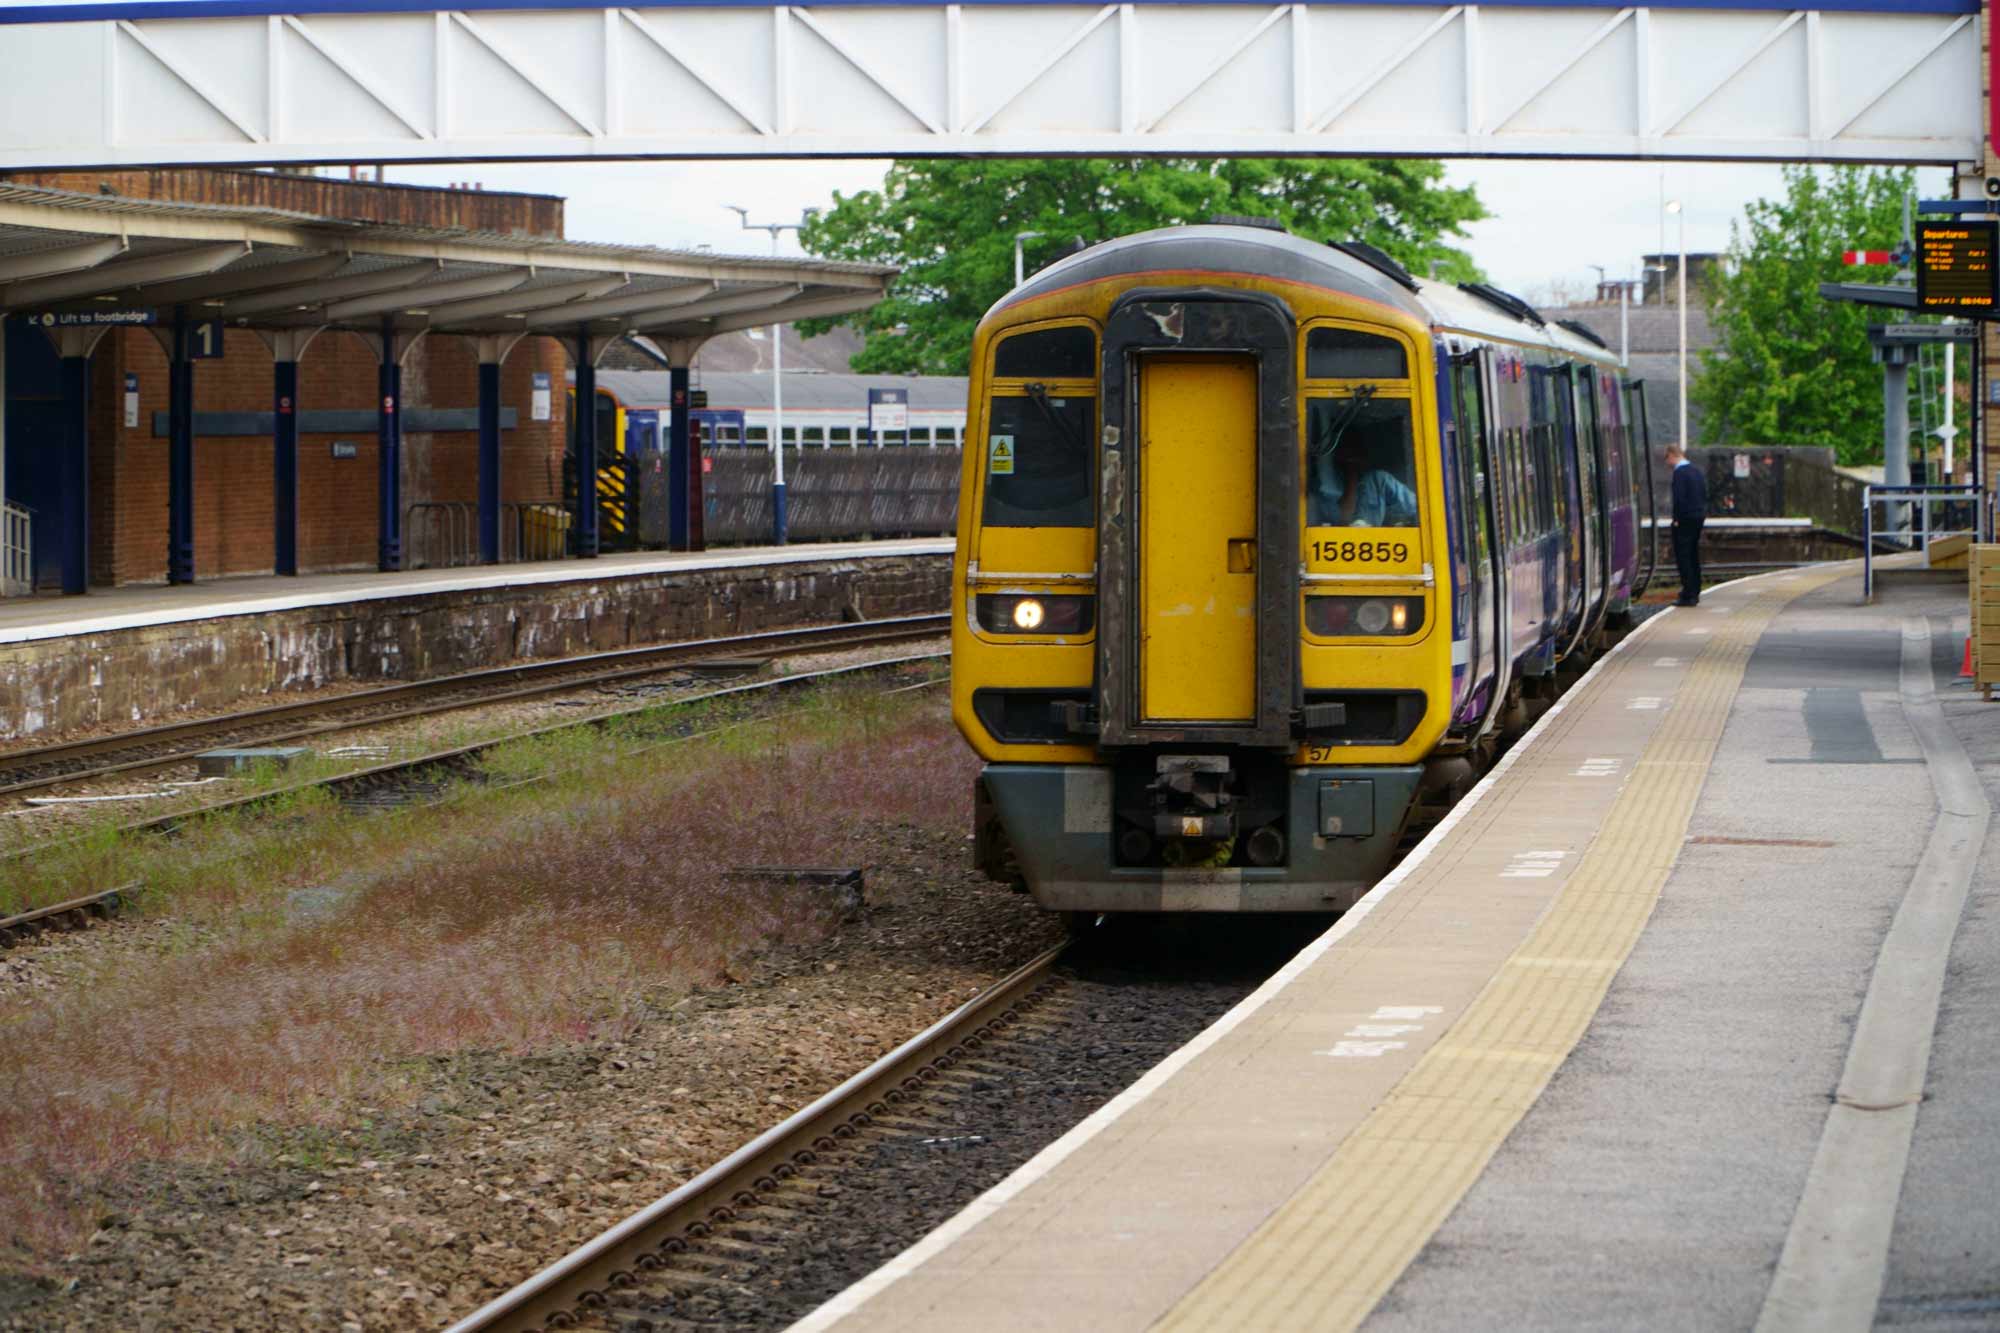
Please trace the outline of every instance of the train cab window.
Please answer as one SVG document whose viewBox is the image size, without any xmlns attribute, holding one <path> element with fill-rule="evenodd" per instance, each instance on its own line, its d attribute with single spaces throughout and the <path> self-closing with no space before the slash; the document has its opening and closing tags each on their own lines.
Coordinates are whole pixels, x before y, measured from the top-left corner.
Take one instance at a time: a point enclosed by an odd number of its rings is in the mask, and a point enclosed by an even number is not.
<svg viewBox="0 0 2000 1333">
<path fill-rule="evenodd" d="M 993 374 L 994 378 L 1053 379 L 1095 379 L 1098 374 L 1095 334 L 1090 327 L 1080 324 L 1026 331 L 1000 341 L 994 355 Z"/>
<path fill-rule="evenodd" d="M 1307 379 L 1405 379 L 1409 374 L 1405 349 L 1402 343 L 1390 337 L 1339 327 L 1318 327 L 1310 330 L 1307 338 L 1306 373 Z"/>
<path fill-rule="evenodd" d="M 989 405 L 984 523 L 995 527 L 1088 527 L 1094 523 L 1094 473 L 1091 443 L 1095 425 L 1095 398 L 1056 392 L 1037 382 L 1020 394 L 995 394 Z"/>
<path fill-rule="evenodd" d="M 1377 397 L 1372 392 L 1357 392 L 1350 396 L 1309 399 L 1307 422 L 1308 443 L 1307 520 L 1308 526 L 1409 527 L 1417 525 L 1417 501 L 1410 399 Z"/>
</svg>

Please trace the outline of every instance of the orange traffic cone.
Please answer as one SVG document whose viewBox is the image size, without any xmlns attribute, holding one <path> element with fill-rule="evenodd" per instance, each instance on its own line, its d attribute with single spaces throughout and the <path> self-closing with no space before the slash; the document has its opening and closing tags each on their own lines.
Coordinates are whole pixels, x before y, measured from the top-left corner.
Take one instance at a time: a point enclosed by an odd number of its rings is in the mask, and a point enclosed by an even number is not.
<svg viewBox="0 0 2000 1333">
<path fill-rule="evenodd" d="M 1961 669 L 1959 673 L 1959 679 L 1971 679 L 1974 674 L 1971 640 L 1969 634 L 1966 639 Z"/>
</svg>

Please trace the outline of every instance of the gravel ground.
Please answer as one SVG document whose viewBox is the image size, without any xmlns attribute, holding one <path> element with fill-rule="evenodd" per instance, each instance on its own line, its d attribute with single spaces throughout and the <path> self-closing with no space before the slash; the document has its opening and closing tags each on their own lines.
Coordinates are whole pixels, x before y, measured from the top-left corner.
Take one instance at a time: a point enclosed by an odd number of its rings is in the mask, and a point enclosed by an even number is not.
<svg viewBox="0 0 2000 1333">
<path fill-rule="evenodd" d="M 343 1129 L 308 1132 L 274 1126 L 242 1143 L 231 1161 L 156 1166 L 134 1172 L 98 1200 L 99 1230 L 47 1280 L 0 1275 L 0 1329 L 402 1328 L 439 1325 L 477 1305 L 705 1167 L 1054 942 L 1060 928 L 1023 897 L 975 877 L 964 837 L 882 828 L 865 907 L 833 936 L 810 948 L 767 956 L 719 989 L 659 996 L 634 1037 L 525 1057 L 490 1051 L 429 1062 L 426 1092 L 411 1112 L 357 1109 Z M 0 1006 L 31 1001 L 64 975 L 61 950 L 93 944 L 128 951 L 137 967 L 154 951 L 179 947 L 167 922 L 87 931 L 14 956 Z"/>
</svg>

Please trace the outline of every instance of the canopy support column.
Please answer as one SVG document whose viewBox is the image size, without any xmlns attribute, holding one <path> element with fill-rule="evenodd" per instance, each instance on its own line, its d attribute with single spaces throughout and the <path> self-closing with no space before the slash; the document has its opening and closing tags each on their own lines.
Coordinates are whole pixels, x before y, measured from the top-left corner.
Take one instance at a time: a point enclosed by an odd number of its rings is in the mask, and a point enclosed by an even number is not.
<svg viewBox="0 0 2000 1333">
<path fill-rule="evenodd" d="M 472 338 L 478 362 L 477 524 L 480 563 L 497 564 L 502 558 L 501 506 L 502 495 L 501 416 L 501 366 L 525 334 L 482 335 Z"/>
<path fill-rule="evenodd" d="M 89 447 L 89 358 L 106 330 L 99 328 L 64 328 L 55 331 L 53 338 L 60 358 L 61 418 L 58 515 L 61 533 L 61 584 L 64 595 L 84 595 L 89 589 Z"/>
<path fill-rule="evenodd" d="M 280 576 L 296 576 L 299 572 L 299 469 L 298 446 L 299 426 L 298 361 L 320 329 L 267 331 L 262 335 L 273 356 L 273 570 Z"/>
<path fill-rule="evenodd" d="M 192 354 L 190 325 L 183 310 L 177 308 L 172 328 L 169 367 L 169 531 L 168 576 L 170 584 L 188 584 L 195 581 L 194 461 L 194 415 L 195 361 Z"/>
</svg>

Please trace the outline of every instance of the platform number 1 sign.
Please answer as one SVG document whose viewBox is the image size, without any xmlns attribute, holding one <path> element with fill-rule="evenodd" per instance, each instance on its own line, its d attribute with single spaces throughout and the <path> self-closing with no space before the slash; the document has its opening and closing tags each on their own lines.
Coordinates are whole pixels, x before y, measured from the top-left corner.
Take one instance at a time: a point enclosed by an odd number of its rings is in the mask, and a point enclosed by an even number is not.
<svg viewBox="0 0 2000 1333">
<path fill-rule="evenodd" d="M 225 354 L 225 324 L 219 319 L 196 322 L 188 327 L 188 355 L 190 359 L 221 359 Z"/>
</svg>

